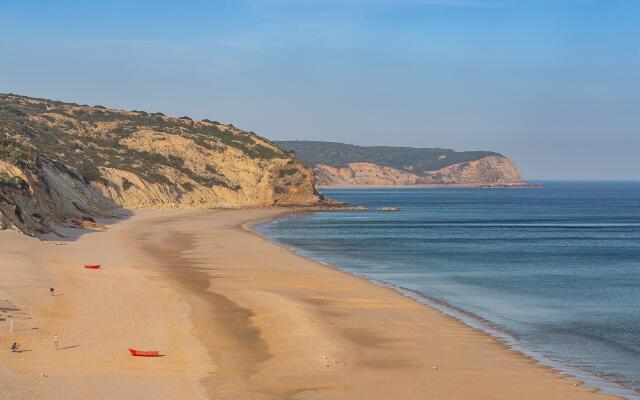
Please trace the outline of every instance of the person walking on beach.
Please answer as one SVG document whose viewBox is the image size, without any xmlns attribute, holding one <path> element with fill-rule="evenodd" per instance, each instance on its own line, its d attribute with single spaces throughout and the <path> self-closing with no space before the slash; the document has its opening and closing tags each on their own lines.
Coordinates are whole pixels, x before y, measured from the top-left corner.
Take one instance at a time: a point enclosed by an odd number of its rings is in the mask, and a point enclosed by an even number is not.
<svg viewBox="0 0 640 400">
<path fill-rule="evenodd" d="M 58 335 L 54 335 L 53 338 L 53 342 L 56 350 L 58 350 L 59 346 L 59 339 Z"/>
<path fill-rule="evenodd" d="M 54 296 L 55 289 L 54 288 L 50 288 L 50 295 L 53 296 Z"/>
<path fill-rule="evenodd" d="M 10 332 L 13 332 L 14 330 L 14 325 L 13 316 L 10 315 L 8 318 L 9 325 L 10 329 Z"/>
</svg>

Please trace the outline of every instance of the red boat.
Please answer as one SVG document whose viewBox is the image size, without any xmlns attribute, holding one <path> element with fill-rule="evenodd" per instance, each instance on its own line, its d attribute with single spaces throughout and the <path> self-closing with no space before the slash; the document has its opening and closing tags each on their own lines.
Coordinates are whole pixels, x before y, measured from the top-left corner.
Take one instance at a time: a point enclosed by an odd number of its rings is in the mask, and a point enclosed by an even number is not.
<svg viewBox="0 0 640 400">
<path fill-rule="evenodd" d="M 101 268 L 101 265 L 84 265 L 84 268 L 89 269 L 97 269 Z"/>
<path fill-rule="evenodd" d="M 159 351 L 141 351 L 130 348 L 129 347 L 129 352 L 130 352 L 132 356 L 152 357 L 158 357 L 159 355 Z"/>
</svg>

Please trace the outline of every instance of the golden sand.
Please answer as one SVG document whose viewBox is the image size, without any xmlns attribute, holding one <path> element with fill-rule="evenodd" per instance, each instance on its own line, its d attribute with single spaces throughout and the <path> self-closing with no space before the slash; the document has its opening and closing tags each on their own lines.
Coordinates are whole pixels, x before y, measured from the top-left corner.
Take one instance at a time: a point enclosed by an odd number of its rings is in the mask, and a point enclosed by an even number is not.
<svg viewBox="0 0 640 400">
<path fill-rule="evenodd" d="M 85 233 L 73 241 L 45 242 L 7 231 L 0 233 L 0 320 L 13 314 L 14 332 L 9 332 L 9 322 L 0 321 L 0 399 L 455 399 L 610 399 L 514 352 L 495 339 L 396 292 L 304 258 L 249 231 L 246 223 L 271 218 L 288 211 L 263 209 L 230 211 L 144 211 L 109 225 L 106 231 Z M 164 357 L 152 358 L 131 357 L 126 349 L 133 346 L 141 350 L 159 350 Z M 17 341 L 25 351 L 11 354 L 7 349 Z M 101 270 L 85 270 L 83 264 L 102 263 Z M 58 351 L 53 345 L 53 335 L 61 337 Z M 56 288 L 56 296 L 49 296 L 49 287 Z"/>
</svg>

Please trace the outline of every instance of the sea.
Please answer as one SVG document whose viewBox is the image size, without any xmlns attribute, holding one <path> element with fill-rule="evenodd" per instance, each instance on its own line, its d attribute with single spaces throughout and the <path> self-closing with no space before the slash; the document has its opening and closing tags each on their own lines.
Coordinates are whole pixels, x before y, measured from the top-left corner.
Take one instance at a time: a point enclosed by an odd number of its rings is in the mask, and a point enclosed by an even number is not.
<svg viewBox="0 0 640 400">
<path fill-rule="evenodd" d="M 511 189 L 415 188 L 391 189 L 340 189 L 322 191 L 326 197 L 351 204 L 368 207 L 371 211 L 328 211 L 297 214 L 258 225 L 254 228 L 265 236 L 305 256 L 395 289 L 499 338 L 515 349 L 566 374 L 573 375 L 604 392 L 640 400 L 640 182 L 543 182 L 542 188 Z M 397 211 L 375 211 L 384 207 L 396 207 Z"/>
</svg>

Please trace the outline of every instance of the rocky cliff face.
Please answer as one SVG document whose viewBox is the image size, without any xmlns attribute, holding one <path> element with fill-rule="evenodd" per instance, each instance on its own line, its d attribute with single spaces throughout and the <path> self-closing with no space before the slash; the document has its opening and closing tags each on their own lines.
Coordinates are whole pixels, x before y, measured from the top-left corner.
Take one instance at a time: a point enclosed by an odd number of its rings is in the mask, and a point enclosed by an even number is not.
<svg viewBox="0 0 640 400">
<path fill-rule="evenodd" d="M 520 186 L 527 186 L 522 180 L 522 176 L 512 161 L 498 153 L 487 151 L 455 151 L 450 149 L 377 146 L 358 146 L 334 142 L 308 141 L 280 141 L 276 143 L 284 149 L 294 153 L 304 162 L 313 167 L 317 177 L 318 186 L 374 185 L 379 186 L 408 185 L 451 185 L 475 187 Z"/>
<path fill-rule="evenodd" d="M 362 185 L 383 186 L 406 185 L 445 185 L 475 187 L 523 186 L 522 176 L 513 162 L 503 156 L 493 155 L 471 161 L 453 164 L 446 167 L 431 171 L 426 171 L 422 174 L 413 173 L 390 167 L 382 166 L 372 163 L 350 163 L 343 167 L 334 167 L 320 163 L 314 168 L 319 186 L 339 186 Z"/>
<path fill-rule="evenodd" d="M 350 163 L 343 167 L 335 167 L 323 164 L 319 164 L 313 169 L 316 174 L 317 184 L 320 186 L 337 186 L 360 185 L 388 186 L 399 185 L 413 185 L 417 184 L 418 176 L 389 167 L 385 167 L 370 163 Z"/>
<path fill-rule="evenodd" d="M 124 111 L 10 95 L 0 94 L 0 228 L 13 227 L 30 234 L 52 231 L 55 225 L 71 218 L 81 218 L 93 215 L 108 215 L 110 210 L 117 207 L 138 208 L 229 208 L 258 206 L 315 204 L 320 200 L 313 184 L 313 173 L 302 163 L 267 140 L 256 135 L 210 120 L 194 121 L 186 117 L 172 118 L 159 113 L 150 114 L 142 111 Z"/>
<path fill-rule="evenodd" d="M 507 158 L 502 156 L 488 156 L 477 160 L 455 164 L 438 170 L 426 172 L 417 183 L 426 184 L 460 185 L 467 186 L 505 186 L 518 185 L 523 183 L 523 177 L 513 162 Z"/>
</svg>

